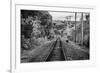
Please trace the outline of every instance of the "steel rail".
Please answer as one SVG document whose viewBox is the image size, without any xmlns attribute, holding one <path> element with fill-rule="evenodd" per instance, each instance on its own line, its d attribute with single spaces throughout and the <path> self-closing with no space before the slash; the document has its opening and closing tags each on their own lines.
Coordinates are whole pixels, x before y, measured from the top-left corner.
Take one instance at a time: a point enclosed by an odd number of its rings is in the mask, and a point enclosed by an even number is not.
<svg viewBox="0 0 100 73">
<path fill-rule="evenodd" d="M 57 40 L 51 45 L 50 50 L 46 56 L 42 59 L 39 61 L 47 61 L 47 60 L 49 56 L 53 50 L 57 42 Z"/>
<path fill-rule="evenodd" d="M 61 41 L 60 39 L 60 44 L 62 48 L 61 48 L 63 52 L 65 60 L 67 60 L 65 49 L 63 46 L 62 42 Z"/>
</svg>

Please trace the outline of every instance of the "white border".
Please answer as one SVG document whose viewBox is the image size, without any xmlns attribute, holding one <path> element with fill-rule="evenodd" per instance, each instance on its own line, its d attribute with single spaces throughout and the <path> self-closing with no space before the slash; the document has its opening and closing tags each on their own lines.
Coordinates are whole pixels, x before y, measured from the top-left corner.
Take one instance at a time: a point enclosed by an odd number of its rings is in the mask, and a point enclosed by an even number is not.
<svg viewBox="0 0 100 73">
<path fill-rule="evenodd" d="M 12 35 L 10 36 L 12 36 L 11 40 L 12 38 L 11 54 L 12 52 L 11 57 L 12 55 L 11 60 L 11 66 L 12 72 L 20 73 L 18 72 L 23 71 L 21 72 L 30 71 L 36 71 L 43 70 L 60 69 L 73 68 L 77 68 L 75 67 L 79 68 L 80 66 L 83 67 L 91 66 L 95 65 L 96 61 L 95 63 L 95 44 L 94 46 L 95 39 L 94 41 L 95 36 L 94 38 L 95 32 L 94 26 L 95 24 L 95 12 L 93 11 L 96 11 L 92 8 L 80 8 L 82 7 L 78 8 L 77 7 L 75 8 L 67 6 L 69 7 L 66 6 L 66 7 L 61 6 L 63 7 L 51 6 L 51 7 L 49 6 L 45 7 L 47 6 L 31 5 L 15 4 L 13 5 L 13 2 L 12 5 L 13 6 L 15 6 L 13 7 L 12 8 L 12 22 L 10 22 L 14 25 L 11 26 L 12 30 Z M 91 27 L 90 32 L 90 60 L 82 61 L 74 61 L 58 62 L 42 63 L 32 63 L 24 64 L 20 64 L 20 9 L 35 10 L 44 10 L 59 11 L 64 11 L 79 12 L 89 12 L 90 14 L 90 29 Z"/>
</svg>

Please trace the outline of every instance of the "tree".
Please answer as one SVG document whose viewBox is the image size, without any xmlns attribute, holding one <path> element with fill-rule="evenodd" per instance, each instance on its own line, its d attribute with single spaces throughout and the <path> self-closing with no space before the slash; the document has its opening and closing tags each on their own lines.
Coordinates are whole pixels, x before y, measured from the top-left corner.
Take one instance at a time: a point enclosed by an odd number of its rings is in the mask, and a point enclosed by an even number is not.
<svg viewBox="0 0 100 73">
<path fill-rule="evenodd" d="M 31 33 L 37 31 L 41 31 L 42 34 L 45 38 L 45 36 L 49 36 L 51 27 L 52 27 L 52 17 L 49 13 L 48 11 L 44 11 L 30 10 L 21 10 L 21 20 L 22 18 L 21 23 L 21 33 L 23 34 L 20 34 L 25 36 L 25 38 L 30 38 L 31 37 Z M 33 23 L 34 21 L 38 21 L 36 22 L 40 21 L 40 22 L 39 26 L 41 27 L 37 28 L 33 27 Z M 38 25 L 38 24 L 39 23 L 35 24 Z"/>
</svg>

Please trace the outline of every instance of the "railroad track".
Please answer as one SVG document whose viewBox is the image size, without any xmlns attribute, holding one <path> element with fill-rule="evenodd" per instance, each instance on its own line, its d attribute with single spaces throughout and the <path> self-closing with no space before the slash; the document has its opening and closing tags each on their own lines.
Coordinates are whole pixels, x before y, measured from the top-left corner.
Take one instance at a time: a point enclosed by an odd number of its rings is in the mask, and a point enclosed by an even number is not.
<svg viewBox="0 0 100 73">
<path fill-rule="evenodd" d="M 66 60 L 66 54 L 61 41 L 60 39 L 57 39 L 52 45 L 50 49 L 50 50 L 47 55 L 41 58 L 40 61 L 62 61 Z"/>
<path fill-rule="evenodd" d="M 41 62 L 56 61 L 63 61 L 68 60 L 66 61 L 73 60 L 80 60 L 89 59 L 89 54 L 80 50 L 76 49 L 72 49 L 74 48 L 70 46 L 65 44 L 64 42 L 59 39 L 55 40 L 57 41 L 53 41 L 47 45 L 45 46 L 47 47 L 43 47 L 46 49 L 43 49 L 41 53 L 38 53 L 40 54 L 33 57 L 32 55 L 31 57 L 27 59 L 27 62 Z"/>
</svg>

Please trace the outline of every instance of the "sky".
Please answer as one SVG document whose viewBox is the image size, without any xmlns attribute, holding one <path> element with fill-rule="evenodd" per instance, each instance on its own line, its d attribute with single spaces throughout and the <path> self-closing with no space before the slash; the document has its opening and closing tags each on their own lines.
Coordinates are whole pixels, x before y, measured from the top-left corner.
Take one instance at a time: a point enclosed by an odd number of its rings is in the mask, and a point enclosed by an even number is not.
<svg viewBox="0 0 100 73">
<path fill-rule="evenodd" d="M 52 14 L 53 20 L 64 20 L 66 16 L 70 16 L 68 15 L 74 16 L 74 13 L 61 12 L 50 12 L 51 16 Z"/>
<path fill-rule="evenodd" d="M 65 17 L 68 16 L 72 16 L 71 19 L 73 22 L 75 19 L 75 13 L 67 12 L 49 12 L 52 16 L 53 20 L 65 20 Z M 77 15 L 77 20 L 80 20 L 81 16 L 81 14 L 79 12 Z M 84 18 L 85 20 L 85 17 Z"/>
</svg>

